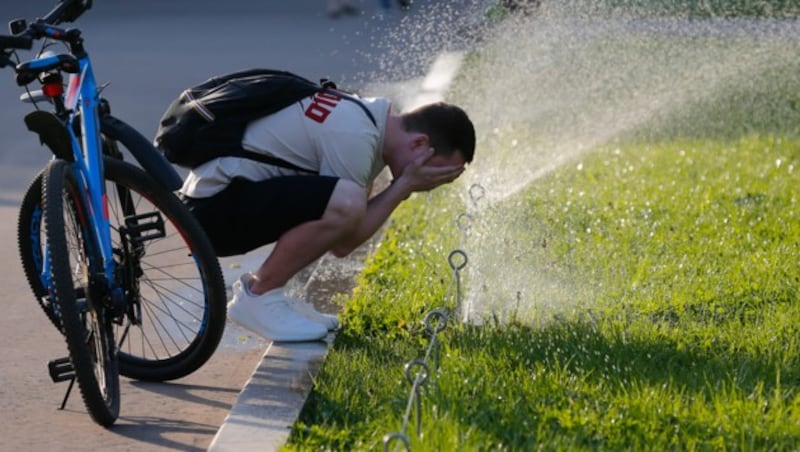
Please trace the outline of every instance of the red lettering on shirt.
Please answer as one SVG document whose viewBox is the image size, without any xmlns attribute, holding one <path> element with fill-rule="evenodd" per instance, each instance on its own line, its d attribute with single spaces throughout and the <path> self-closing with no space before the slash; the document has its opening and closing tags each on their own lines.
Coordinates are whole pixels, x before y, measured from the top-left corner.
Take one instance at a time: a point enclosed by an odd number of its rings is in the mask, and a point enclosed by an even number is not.
<svg viewBox="0 0 800 452">
<path fill-rule="evenodd" d="M 306 117 L 320 123 L 324 122 L 330 114 L 332 110 L 336 107 L 341 100 L 341 97 L 325 92 L 318 92 L 313 96 L 312 103 L 307 108 L 304 113 Z"/>
</svg>

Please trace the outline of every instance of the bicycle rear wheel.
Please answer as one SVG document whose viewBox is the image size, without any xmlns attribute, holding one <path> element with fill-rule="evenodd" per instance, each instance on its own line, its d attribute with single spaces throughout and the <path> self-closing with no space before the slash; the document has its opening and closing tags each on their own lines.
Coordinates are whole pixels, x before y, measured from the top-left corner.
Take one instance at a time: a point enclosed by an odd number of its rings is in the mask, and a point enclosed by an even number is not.
<svg viewBox="0 0 800 452">
<path fill-rule="evenodd" d="M 214 354 L 224 331 L 226 312 L 226 295 L 224 281 L 216 255 L 203 230 L 192 215 L 174 194 L 165 190 L 146 173 L 137 167 L 115 159 L 105 159 L 106 187 L 109 203 L 109 219 L 115 232 L 114 250 L 123 250 L 126 241 L 136 244 L 120 266 L 128 272 L 124 283 L 129 303 L 139 309 L 139 314 L 128 318 L 116 333 L 120 348 L 120 367 L 122 375 L 141 380 L 161 381 L 179 378 L 196 371 Z"/>
<path fill-rule="evenodd" d="M 130 378 L 153 381 L 162 381 L 180 378 L 194 372 L 212 356 L 224 332 L 226 296 L 224 282 L 217 258 L 203 231 L 192 215 L 174 195 L 162 188 L 139 168 L 114 158 L 104 157 L 106 186 L 113 243 L 118 257 L 122 257 L 122 236 L 130 234 L 125 221 L 137 223 L 136 218 L 157 213 L 164 221 L 164 236 L 148 240 L 143 243 L 144 254 L 131 263 L 133 273 L 128 273 L 125 288 L 130 300 L 140 306 L 139 324 L 129 318 L 115 333 L 118 341 L 120 374 Z M 40 233 L 41 189 L 34 180 L 20 210 L 18 233 L 23 269 L 35 295 L 55 325 L 60 328 L 58 313 L 49 311 L 49 295 L 40 278 L 43 262 L 41 250 L 46 248 Z"/>
<path fill-rule="evenodd" d="M 42 184 L 44 213 L 44 229 L 46 238 L 53 297 L 51 297 L 62 325 L 72 364 L 84 402 L 92 418 L 99 424 L 107 427 L 113 424 L 118 417 L 120 405 L 119 377 L 112 314 L 105 306 L 104 291 L 98 289 L 105 281 L 101 259 L 89 219 L 90 214 L 72 168 L 68 161 L 54 160 L 47 167 Z"/>
</svg>

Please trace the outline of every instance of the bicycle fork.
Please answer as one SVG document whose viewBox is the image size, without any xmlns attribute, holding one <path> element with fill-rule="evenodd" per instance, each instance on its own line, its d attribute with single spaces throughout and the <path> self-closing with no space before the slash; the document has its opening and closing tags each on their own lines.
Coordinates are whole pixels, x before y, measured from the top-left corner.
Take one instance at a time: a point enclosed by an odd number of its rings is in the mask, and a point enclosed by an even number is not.
<svg viewBox="0 0 800 452">
<path fill-rule="evenodd" d="M 155 211 L 147 213 L 125 217 L 124 222 L 119 228 L 121 248 L 115 251 L 120 260 L 116 267 L 119 273 L 117 280 L 122 282 L 122 287 L 126 290 L 121 304 L 112 297 L 101 274 L 90 276 L 90 295 L 80 288 L 76 292 L 76 303 L 83 306 L 80 311 L 85 312 L 88 305 L 87 295 L 96 300 L 100 300 L 113 316 L 116 323 L 122 326 L 125 318 L 129 319 L 117 343 L 117 350 L 122 347 L 131 325 L 140 325 L 142 319 L 139 286 L 139 279 L 143 274 L 141 266 L 141 259 L 145 254 L 145 246 L 148 241 L 165 237 L 165 223 L 160 212 Z M 76 377 L 70 357 L 64 357 L 48 361 L 48 370 L 53 383 L 70 381 L 59 409 L 64 409 L 71 393 Z"/>
</svg>

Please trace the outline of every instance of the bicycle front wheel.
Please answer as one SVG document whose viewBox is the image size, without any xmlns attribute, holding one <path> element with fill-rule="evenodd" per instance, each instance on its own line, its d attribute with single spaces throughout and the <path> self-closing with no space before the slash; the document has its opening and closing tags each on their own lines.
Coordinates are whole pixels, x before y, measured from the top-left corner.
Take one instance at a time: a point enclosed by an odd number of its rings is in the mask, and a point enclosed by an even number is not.
<svg viewBox="0 0 800 452">
<path fill-rule="evenodd" d="M 71 165 L 64 160 L 54 160 L 47 166 L 43 181 L 44 229 L 46 237 L 50 276 L 52 281 L 51 301 L 57 309 L 69 351 L 70 357 L 84 402 L 92 418 L 99 424 L 108 427 L 116 421 L 120 406 L 119 378 L 112 313 L 104 306 L 103 291 L 95 288 L 105 283 L 101 259 L 90 220 L 90 212 L 82 194 Z"/>
<path fill-rule="evenodd" d="M 224 331 L 226 295 L 223 277 L 215 254 L 203 231 L 192 215 L 174 195 L 162 188 L 139 168 L 112 157 L 104 157 L 105 180 L 115 254 L 126 277 L 123 283 L 131 304 L 137 306 L 123 325 L 117 327 L 116 335 L 119 347 L 120 374 L 134 379 L 160 381 L 175 379 L 188 375 L 203 365 L 215 351 Z M 42 204 L 40 177 L 36 178 L 25 195 L 18 219 L 19 246 L 24 271 L 35 296 L 55 326 L 61 330 L 60 314 L 53 307 L 51 297 L 40 276 L 44 264 L 43 253 L 47 246 L 41 223 Z M 163 219 L 163 238 L 153 233 L 151 238 L 134 237 L 137 256 L 123 257 L 123 240 L 131 240 L 131 226 L 142 227 L 148 219 Z"/>
<path fill-rule="evenodd" d="M 27 280 L 39 305 L 56 328 L 63 332 L 60 320 L 57 314 L 57 309 L 51 299 L 42 279 L 42 274 L 46 241 L 43 229 L 42 189 L 41 185 L 46 168 L 38 174 L 30 184 L 25 194 L 19 210 L 17 228 L 18 246 L 22 267 Z"/>
</svg>

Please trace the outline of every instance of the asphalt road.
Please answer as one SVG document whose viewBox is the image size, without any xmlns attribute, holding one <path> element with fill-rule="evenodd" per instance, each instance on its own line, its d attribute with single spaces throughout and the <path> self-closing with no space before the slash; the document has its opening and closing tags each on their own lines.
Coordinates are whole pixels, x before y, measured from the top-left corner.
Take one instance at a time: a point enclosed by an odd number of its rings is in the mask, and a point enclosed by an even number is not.
<svg viewBox="0 0 800 452">
<path fill-rule="evenodd" d="M 184 88 L 216 74 L 258 66 L 292 70 L 310 78 L 329 77 L 357 90 L 378 79 L 388 82 L 424 73 L 425 54 L 409 58 L 407 51 L 394 54 L 385 38 L 404 34 L 400 13 L 396 10 L 381 20 L 371 17 L 380 2 L 361 0 L 364 16 L 332 19 L 325 15 L 325 0 L 168 0 L 95 0 L 95 6 L 74 25 L 82 29 L 99 83 L 111 82 L 102 94 L 111 101 L 112 112 L 149 137 L 155 132 L 157 121 L 170 101 Z M 17 100 L 22 90 L 14 84 L 12 70 L 0 73 L 0 205 L 0 307 L 0 407 L 0 451 L 43 450 L 206 450 L 239 392 L 261 357 L 267 343 L 245 336 L 242 331 L 229 325 L 221 346 L 208 364 L 193 374 L 173 383 L 147 384 L 123 379 L 121 416 L 114 428 L 106 430 L 95 425 L 86 412 L 76 387 L 64 411 L 57 410 L 67 384 L 52 384 L 45 368 L 48 360 L 66 355 L 63 340 L 49 324 L 32 297 L 19 265 L 16 241 L 16 212 L 28 183 L 51 156 L 25 128 L 21 118 L 31 109 Z M 0 0 L 0 20 L 40 17 L 54 4 L 54 0 Z M 393 59 L 403 59 L 403 74 L 380 72 Z M 236 260 L 223 261 L 229 284 L 236 275 Z M 418 1 L 410 14 L 419 14 L 425 7 L 447 2 Z"/>
</svg>

